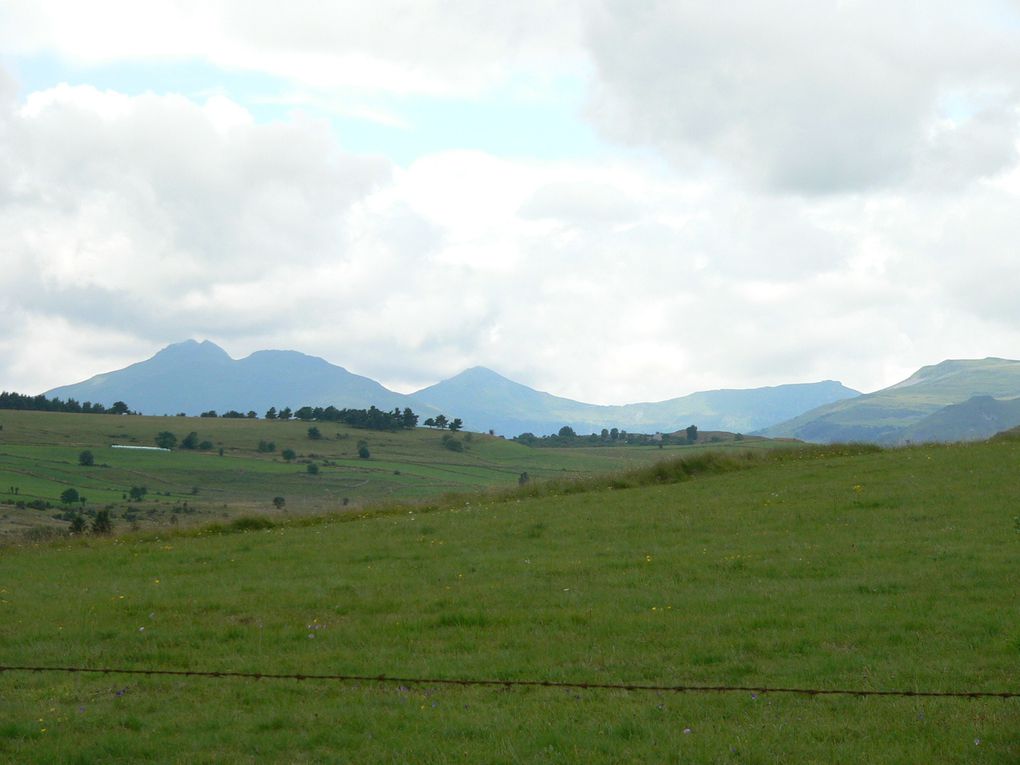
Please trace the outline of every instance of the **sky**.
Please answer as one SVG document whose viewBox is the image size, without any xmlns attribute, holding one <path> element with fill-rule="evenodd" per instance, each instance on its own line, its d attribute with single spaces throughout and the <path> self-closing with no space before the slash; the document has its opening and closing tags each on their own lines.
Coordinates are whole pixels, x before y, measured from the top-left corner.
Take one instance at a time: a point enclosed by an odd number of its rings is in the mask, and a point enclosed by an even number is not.
<svg viewBox="0 0 1020 765">
<path fill-rule="evenodd" d="M 721 3 L 686 0 L 347 1 L 187 0 L 0 0 L 0 389 L 37 393 L 145 359 L 172 342 L 209 339 L 237 358 L 267 348 L 302 350 L 407 393 L 479 364 L 540 390 L 601 405 L 661 400 L 699 391 L 835 379 L 861 391 L 876 391 L 942 359 L 1020 356 L 1020 1 L 797 0 Z"/>
</svg>

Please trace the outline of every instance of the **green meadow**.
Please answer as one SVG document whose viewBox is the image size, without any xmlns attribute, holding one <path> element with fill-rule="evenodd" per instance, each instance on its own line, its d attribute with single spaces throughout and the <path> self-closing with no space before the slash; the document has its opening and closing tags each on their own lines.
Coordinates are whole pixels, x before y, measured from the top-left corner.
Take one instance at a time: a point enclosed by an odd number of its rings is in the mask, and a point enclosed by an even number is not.
<svg viewBox="0 0 1020 765">
<path fill-rule="evenodd" d="M 652 463 L 669 456 L 703 451 L 703 446 L 653 446 L 534 449 L 498 437 L 464 432 L 454 436 L 458 452 L 443 445 L 447 432 L 427 429 L 393 432 L 362 430 L 326 423 L 210 418 L 123 416 L 3 411 L 0 421 L 0 536 L 47 528 L 62 531 L 67 528 L 59 495 L 70 487 L 86 498 L 85 510 L 110 509 L 116 530 L 200 524 L 241 514 L 306 515 L 387 502 L 414 502 L 446 494 L 516 486 L 523 472 L 531 479 L 578 478 Z M 161 452 L 114 449 L 113 445 L 152 446 L 159 432 L 172 432 L 180 442 L 192 431 L 212 448 Z M 87 449 L 94 455 L 95 466 L 79 466 L 79 454 Z M 128 502 L 131 487 L 148 489 L 142 501 Z M 742 448 L 772 449 L 776 442 L 750 441 Z M 308 438 L 310 426 L 319 428 L 319 439 Z M 358 457 L 362 443 L 369 449 L 369 459 Z M 273 445 L 273 452 L 259 451 L 260 442 Z M 292 461 L 282 458 L 286 448 L 296 453 Z M 272 500 L 282 496 L 285 506 L 277 509 Z M 45 509 L 32 508 L 33 502 L 53 505 Z"/>
<path fill-rule="evenodd" d="M 479 442 L 464 455 L 508 466 L 510 487 L 379 509 L 227 520 L 214 527 L 148 529 L 110 538 L 89 536 L 0 546 L 0 664 L 672 685 L 685 684 L 971 692 L 1020 690 L 1020 441 L 1003 440 L 980 444 L 899 449 L 792 447 L 781 450 L 666 453 L 674 462 L 606 474 L 598 471 L 599 454 L 559 454 L 568 475 L 515 488 L 517 470 L 539 471 L 548 449 L 534 455 L 534 467 L 499 457 L 514 444 Z M 0 673 L 0 760 L 12 762 L 701 763 L 1014 763 L 1020 760 L 1020 700 L 656 692 L 221 678 L 91 675 L 11 671 Z M 248 436 L 234 443 L 223 422 L 225 453 L 245 465 Z M 419 456 L 429 443 L 407 441 L 405 457 Z M 481 465 L 451 460 L 460 470 L 482 470 Z M 180 455 L 217 463 L 217 455 Z M 110 431 L 137 423 L 122 417 Z"/>
</svg>

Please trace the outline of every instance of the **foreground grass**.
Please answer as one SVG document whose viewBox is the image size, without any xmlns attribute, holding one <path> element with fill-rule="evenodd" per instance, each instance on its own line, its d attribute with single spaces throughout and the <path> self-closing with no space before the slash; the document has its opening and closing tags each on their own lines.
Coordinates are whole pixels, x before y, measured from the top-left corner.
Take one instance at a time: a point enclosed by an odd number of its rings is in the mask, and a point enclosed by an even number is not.
<svg viewBox="0 0 1020 765">
<path fill-rule="evenodd" d="M 571 492 L 566 483 L 517 498 L 477 496 L 429 513 L 405 512 L 229 534 L 76 541 L 55 546 L 0 549 L 0 653 L 1 663 L 377 675 L 944 690 L 1017 690 L 1020 686 L 1020 615 L 1016 571 L 1020 444 L 1003 443 L 873 453 L 819 449 L 787 453 L 742 470 L 706 463 L 697 479 L 673 484 L 669 475 L 614 479 L 621 488 Z M 1014 701 L 659 694 L 538 689 L 348 686 L 327 683 L 0 673 L 0 759 L 18 762 L 322 762 L 1016 762 L 1020 757 L 1020 705 Z"/>
</svg>

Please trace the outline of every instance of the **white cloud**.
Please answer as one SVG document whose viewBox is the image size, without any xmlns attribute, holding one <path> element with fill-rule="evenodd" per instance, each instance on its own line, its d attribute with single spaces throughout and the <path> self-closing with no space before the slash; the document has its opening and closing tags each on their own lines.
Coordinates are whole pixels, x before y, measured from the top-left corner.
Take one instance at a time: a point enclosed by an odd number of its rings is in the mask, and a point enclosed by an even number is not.
<svg viewBox="0 0 1020 765">
<path fill-rule="evenodd" d="M 321 106 L 329 87 L 453 95 L 476 94 L 525 72 L 538 79 L 574 71 L 587 49 L 593 63 L 590 116 L 605 134 L 639 149 L 559 162 L 512 158 L 474 149 L 424 155 L 406 167 L 348 154 L 331 124 L 301 116 L 267 124 L 227 91 L 206 99 L 61 85 L 17 98 L 11 84 L 0 79 L 0 304 L 10 330 L 0 342 L 0 386 L 33 392 L 121 366 L 184 337 L 210 338 L 237 356 L 266 347 L 302 349 L 407 391 L 480 363 L 550 392 L 601 403 L 662 399 L 698 390 L 834 378 L 867 390 L 897 381 L 919 366 L 953 356 L 1011 355 L 1020 342 L 1020 314 L 1010 288 L 1020 280 L 1014 243 L 1020 241 L 1018 144 L 1017 27 L 998 22 L 1013 11 L 1008 3 L 934 4 L 921 21 L 906 3 L 758 3 L 735 9 L 690 2 L 570 4 L 560 24 L 548 22 L 549 4 L 538 1 L 496 8 L 472 3 L 364 6 L 299 4 L 284 15 L 271 3 L 7 3 L 0 11 L 0 48 L 16 52 L 54 52 L 67 60 L 122 62 L 144 58 L 195 59 L 289 78 L 287 99 Z M 358 106 L 339 98 L 337 112 Z"/>
<path fill-rule="evenodd" d="M 933 163 L 955 183 L 990 174 L 1016 162 L 1017 109 L 1020 99 L 1015 83 L 1020 72 L 1020 15 L 1014 5 L 993 0 L 972 3 L 877 1 L 803 3 L 790 0 L 722 6 L 688 0 L 635 4 L 620 0 L 605 0 L 587 19 L 587 42 L 597 68 L 598 94 L 591 107 L 592 118 L 613 138 L 657 147 L 684 168 L 713 172 L 720 168 L 763 188 L 808 193 L 864 190 L 901 184 Z"/>
</svg>

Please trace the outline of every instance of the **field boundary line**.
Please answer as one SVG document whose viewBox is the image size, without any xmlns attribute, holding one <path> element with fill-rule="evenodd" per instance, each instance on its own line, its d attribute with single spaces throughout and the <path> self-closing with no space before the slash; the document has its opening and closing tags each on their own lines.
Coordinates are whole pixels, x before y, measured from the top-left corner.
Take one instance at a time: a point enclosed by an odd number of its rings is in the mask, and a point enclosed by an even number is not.
<svg viewBox="0 0 1020 765">
<path fill-rule="evenodd" d="M 1020 698 L 1020 691 L 946 691 L 846 689 L 791 687 L 708 685 L 681 684 L 677 685 L 662 685 L 631 683 L 604 683 L 577 681 L 513 680 L 454 678 L 401 677 L 385 675 L 362 675 L 183 670 L 0 665 L 0 672 L 67 673 L 191 677 L 226 679 L 321 681 L 378 683 L 408 685 L 443 685 L 505 687 L 536 687 L 578 690 L 613 690 L 684 693 L 746 693 L 759 694 L 776 693 L 814 696 L 827 695 L 944 698 Z"/>
</svg>

